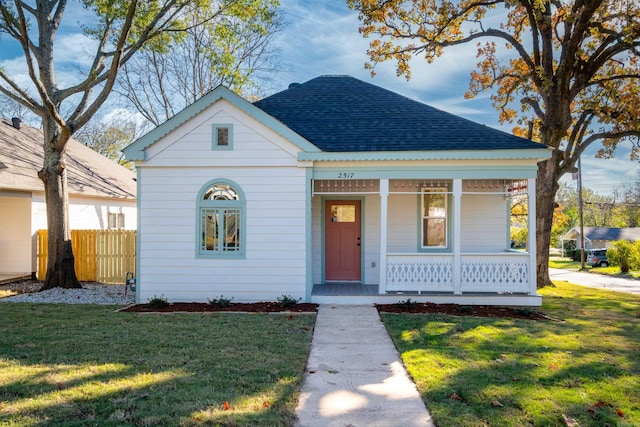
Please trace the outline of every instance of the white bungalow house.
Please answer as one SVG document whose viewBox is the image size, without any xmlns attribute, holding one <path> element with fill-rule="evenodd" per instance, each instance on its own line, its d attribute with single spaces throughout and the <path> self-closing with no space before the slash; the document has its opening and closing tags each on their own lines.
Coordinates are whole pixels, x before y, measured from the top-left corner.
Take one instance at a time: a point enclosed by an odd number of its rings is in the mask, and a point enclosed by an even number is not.
<svg viewBox="0 0 640 427">
<path fill-rule="evenodd" d="M 46 207 L 43 182 L 36 175 L 43 165 L 43 135 L 41 130 L 22 124 L 16 119 L 12 121 L 0 120 L 0 280 L 11 280 L 18 277 L 35 275 L 37 266 L 37 230 L 47 229 Z M 74 140 L 69 140 L 67 147 L 68 188 L 70 228 L 75 230 L 82 229 L 106 229 L 113 228 L 136 229 L 136 193 L 135 173 Z"/>
<path fill-rule="evenodd" d="M 284 295 L 315 303 L 363 303 L 411 300 L 445 303 L 538 306 L 542 301 L 536 290 L 536 253 L 510 251 L 510 198 L 516 193 L 534 200 L 537 163 L 551 154 L 545 146 L 457 117 L 355 78 L 344 76 L 322 76 L 252 103 L 220 86 L 125 149 L 125 157 L 136 162 L 138 178 L 138 303 L 162 296 L 170 301 L 206 301 L 222 295 L 237 302 L 275 300 Z M 535 202 L 529 207 L 529 248 L 535 248 Z"/>
</svg>

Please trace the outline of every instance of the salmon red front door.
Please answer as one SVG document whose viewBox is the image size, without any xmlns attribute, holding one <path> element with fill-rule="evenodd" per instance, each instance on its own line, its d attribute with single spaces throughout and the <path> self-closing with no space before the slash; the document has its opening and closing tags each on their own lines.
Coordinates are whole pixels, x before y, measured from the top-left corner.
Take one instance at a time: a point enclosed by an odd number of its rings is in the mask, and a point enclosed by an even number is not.
<svg viewBox="0 0 640 427">
<path fill-rule="evenodd" d="M 325 279 L 329 281 L 361 281 L 361 248 L 360 201 L 354 200 L 326 200 L 325 205 Z"/>
</svg>

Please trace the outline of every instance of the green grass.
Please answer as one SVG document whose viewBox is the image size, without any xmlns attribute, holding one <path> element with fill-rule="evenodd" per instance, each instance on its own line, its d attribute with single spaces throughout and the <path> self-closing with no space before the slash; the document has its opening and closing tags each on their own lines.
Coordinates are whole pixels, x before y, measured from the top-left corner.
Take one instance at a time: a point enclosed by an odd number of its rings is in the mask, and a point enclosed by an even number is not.
<svg viewBox="0 0 640 427">
<path fill-rule="evenodd" d="M 570 258 L 551 257 L 549 261 L 549 267 L 559 269 L 576 270 L 580 269 L 581 265 L 581 261 L 574 261 Z M 585 264 L 585 269 L 590 269 L 591 267 Z"/>
<path fill-rule="evenodd" d="M 234 314 L 228 313 L 202 314 L 151 314 L 115 313 L 114 307 L 3 303 L 0 309 L 0 426 L 111 426 L 134 425 L 182 426 L 203 425 L 238 426 L 287 426 L 292 424 L 311 339 L 315 315 Z"/>
<path fill-rule="evenodd" d="M 540 290 L 544 297 L 543 312 L 558 321 L 543 321 L 405 314 L 383 314 L 383 320 L 438 427 L 457 426 L 566 426 L 563 416 L 576 420 L 581 427 L 624 426 L 640 426 L 640 296 L 587 288 L 559 282 L 556 287 Z"/>
</svg>

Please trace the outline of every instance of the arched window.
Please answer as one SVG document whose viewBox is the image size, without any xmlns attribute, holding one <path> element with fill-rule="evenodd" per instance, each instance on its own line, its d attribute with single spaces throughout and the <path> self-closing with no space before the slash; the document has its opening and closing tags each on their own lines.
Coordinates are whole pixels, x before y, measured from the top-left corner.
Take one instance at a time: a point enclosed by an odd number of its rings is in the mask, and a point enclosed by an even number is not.
<svg viewBox="0 0 640 427">
<path fill-rule="evenodd" d="M 245 203 L 243 194 L 236 184 L 225 180 L 214 180 L 205 185 L 199 193 L 197 203 L 198 219 L 197 254 L 202 257 L 244 257 L 244 219 Z"/>
</svg>

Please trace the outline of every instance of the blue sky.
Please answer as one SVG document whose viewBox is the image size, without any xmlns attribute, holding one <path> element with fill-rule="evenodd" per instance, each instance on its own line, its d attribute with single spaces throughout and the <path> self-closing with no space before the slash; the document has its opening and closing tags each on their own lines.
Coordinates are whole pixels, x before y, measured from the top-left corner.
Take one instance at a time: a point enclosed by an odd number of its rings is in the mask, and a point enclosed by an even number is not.
<svg viewBox="0 0 640 427">
<path fill-rule="evenodd" d="M 403 77 L 397 77 L 393 62 L 379 64 L 376 69 L 377 76 L 372 78 L 369 71 L 364 69 L 364 64 L 367 60 L 366 50 L 369 42 L 358 33 L 359 24 L 356 13 L 349 10 L 344 0 L 281 0 L 281 9 L 287 24 L 285 30 L 276 37 L 283 69 L 272 84 L 272 93 L 286 89 L 291 82 L 304 82 L 320 75 L 349 75 L 393 91 L 448 112 L 462 116 L 470 120 L 510 132 L 511 125 L 500 127 L 497 118 L 498 114 L 492 106 L 488 94 L 472 100 L 464 99 L 464 93 L 468 90 L 469 76 L 477 62 L 475 44 L 452 48 L 442 57 L 430 65 L 423 58 L 415 58 L 412 63 L 412 77 L 409 82 Z M 628 160 L 628 146 L 619 151 L 616 159 L 606 160 L 593 158 L 598 147 L 593 146 L 583 157 L 583 185 L 603 195 L 609 195 L 624 182 L 636 179 L 637 163 Z M 85 53 L 87 41 L 83 39 L 76 24 L 80 20 L 77 15 L 66 17 L 67 26 L 63 28 L 57 40 L 58 46 L 65 46 L 64 50 L 58 49 L 57 65 L 59 69 L 57 76 L 59 82 L 72 81 L 78 70 L 78 63 L 91 57 Z M 0 66 L 11 75 L 24 74 L 25 68 L 17 50 L 9 44 L 6 36 L 0 39 Z M 66 14 L 73 13 L 74 8 L 68 8 Z M 571 182 L 570 177 L 565 177 L 562 181 Z"/>
</svg>

